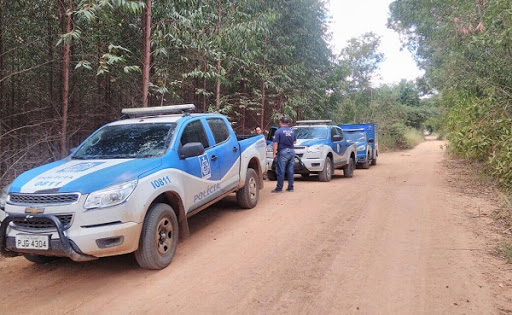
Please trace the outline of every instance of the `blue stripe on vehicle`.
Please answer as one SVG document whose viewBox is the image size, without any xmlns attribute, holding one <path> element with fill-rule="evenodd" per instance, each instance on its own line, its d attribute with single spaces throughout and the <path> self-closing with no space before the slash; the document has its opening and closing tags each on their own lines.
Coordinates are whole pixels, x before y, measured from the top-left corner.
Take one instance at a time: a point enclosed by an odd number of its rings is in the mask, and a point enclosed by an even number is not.
<svg viewBox="0 0 512 315">
<path fill-rule="evenodd" d="M 144 177 L 152 173 L 156 169 L 162 165 L 161 158 L 150 158 L 148 159 L 139 159 L 127 160 L 126 162 L 111 166 L 83 176 L 65 185 L 59 189 L 59 192 L 79 192 L 83 194 L 87 194 L 106 187 L 116 184 Z"/>
<path fill-rule="evenodd" d="M 62 160 L 56 161 L 33 169 L 25 172 L 18 176 L 13 182 L 10 187 L 10 192 L 15 193 L 19 193 L 24 185 L 34 178 L 41 174 L 45 172 L 68 162 L 71 159 L 67 158 Z"/>
</svg>

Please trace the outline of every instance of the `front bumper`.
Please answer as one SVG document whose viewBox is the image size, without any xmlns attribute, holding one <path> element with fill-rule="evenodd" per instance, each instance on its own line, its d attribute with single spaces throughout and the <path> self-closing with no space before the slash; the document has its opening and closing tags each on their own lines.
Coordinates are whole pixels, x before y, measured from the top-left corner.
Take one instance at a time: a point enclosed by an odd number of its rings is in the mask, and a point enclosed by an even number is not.
<svg viewBox="0 0 512 315">
<path fill-rule="evenodd" d="M 58 256 L 67 257 L 77 261 L 90 260 L 100 257 L 126 254 L 134 251 L 138 248 L 139 238 L 142 227 L 142 223 L 138 216 L 139 212 L 134 210 L 140 208 L 138 204 L 134 204 L 139 198 L 134 198 L 129 202 L 105 209 L 84 210 L 83 205 L 85 196 L 75 204 L 53 206 L 46 206 L 44 214 L 24 214 L 25 206 L 8 204 L 6 216 L 0 227 L 0 255 L 14 256 L 22 253 L 49 256 Z M 48 250 L 24 249 L 16 247 L 15 239 L 17 234 L 34 235 L 45 235 L 49 237 L 49 246 Z M 72 218 L 64 221 L 65 216 Z"/>
<path fill-rule="evenodd" d="M 16 256 L 21 253 L 34 254 L 39 254 L 49 256 L 59 256 L 68 257 L 76 261 L 87 261 L 96 259 L 96 257 L 84 254 L 64 233 L 64 227 L 57 217 L 53 215 L 46 215 L 38 214 L 34 215 L 24 214 L 12 214 L 3 219 L 0 228 L 0 254 L 4 256 Z M 16 219 L 23 220 L 39 219 L 39 220 L 51 222 L 55 227 L 59 236 L 59 239 L 50 239 L 50 243 L 49 250 L 19 249 L 16 248 L 15 237 L 7 237 L 7 229 L 12 221 Z"/>
<path fill-rule="evenodd" d="M 311 172 L 306 166 L 302 159 L 298 156 L 296 154 L 294 164 L 294 174 L 308 174 Z M 277 165 L 275 160 L 271 160 L 267 159 L 267 164 L 271 166 L 267 169 L 274 171 L 272 172 L 276 172 L 276 169 Z"/>
</svg>

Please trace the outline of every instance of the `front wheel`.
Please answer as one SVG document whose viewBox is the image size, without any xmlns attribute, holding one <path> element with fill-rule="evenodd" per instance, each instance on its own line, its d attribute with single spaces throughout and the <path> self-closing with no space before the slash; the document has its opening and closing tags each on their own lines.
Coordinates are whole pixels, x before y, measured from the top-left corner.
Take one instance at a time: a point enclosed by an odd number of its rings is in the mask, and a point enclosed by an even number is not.
<svg viewBox="0 0 512 315">
<path fill-rule="evenodd" d="M 326 157 L 323 170 L 319 173 L 319 180 L 322 182 L 328 182 L 331 180 L 333 173 L 333 168 L 332 161 L 330 157 Z"/>
<path fill-rule="evenodd" d="M 179 233 L 178 230 L 178 220 L 174 211 L 169 205 L 161 203 L 152 205 L 145 218 L 139 242 L 139 247 L 135 252 L 135 257 L 138 263 L 142 268 L 158 270 L 167 267 L 171 262 L 174 256 L 177 246 Z"/>
<path fill-rule="evenodd" d="M 349 163 L 343 168 L 344 176 L 348 178 L 353 176 L 353 174 L 355 167 L 355 162 L 353 158 L 350 158 Z"/>
<path fill-rule="evenodd" d="M 239 206 L 246 209 L 250 209 L 255 207 L 258 201 L 259 197 L 258 177 L 256 172 L 253 168 L 248 168 L 246 176 L 246 180 L 244 186 L 236 192 L 236 196 Z"/>
</svg>

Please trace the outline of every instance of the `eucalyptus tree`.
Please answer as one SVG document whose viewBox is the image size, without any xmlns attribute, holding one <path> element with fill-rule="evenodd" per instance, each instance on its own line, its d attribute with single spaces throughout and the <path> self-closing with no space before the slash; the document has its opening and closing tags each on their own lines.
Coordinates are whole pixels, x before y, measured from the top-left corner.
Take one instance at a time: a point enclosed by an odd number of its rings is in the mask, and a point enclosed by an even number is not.
<svg viewBox="0 0 512 315">
<path fill-rule="evenodd" d="M 375 112 L 374 96 L 373 96 L 375 88 L 372 85 L 377 75 L 377 71 L 383 59 L 383 54 L 379 52 L 380 42 L 380 37 L 375 34 L 370 32 L 349 40 L 346 47 L 342 49 L 337 67 L 343 69 L 344 76 L 339 78 L 342 80 L 336 87 L 335 91 L 340 99 L 340 111 L 343 113 L 341 119 L 346 122 L 366 122 L 371 121 Z"/>
</svg>

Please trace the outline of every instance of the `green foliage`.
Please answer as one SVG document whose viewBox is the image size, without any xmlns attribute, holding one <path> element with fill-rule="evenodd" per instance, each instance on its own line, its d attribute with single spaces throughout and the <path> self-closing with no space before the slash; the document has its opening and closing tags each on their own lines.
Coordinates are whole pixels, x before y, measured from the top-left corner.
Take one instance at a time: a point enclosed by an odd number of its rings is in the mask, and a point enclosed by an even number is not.
<svg viewBox="0 0 512 315">
<path fill-rule="evenodd" d="M 414 148 L 417 145 L 423 141 L 423 136 L 419 130 L 409 127 L 402 123 L 396 123 L 389 126 L 380 126 L 379 137 L 379 146 L 382 151 L 396 150 L 397 149 L 401 150 Z"/>
<path fill-rule="evenodd" d="M 425 80 L 422 84 L 422 90 L 437 90 L 440 96 L 438 101 L 442 106 L 443 120 L 431 123 L 440 126 L 450 141 L 450 150 L 460 156 L 486 162 L 490 173 L 506 188 L 512 187 L 512 155 L 510 141 L 512 114 L 512 76 L 511 47 L 512 43 L 512 12 L 509 0 L 483 1 L 473 2 L 469 1 L 415 0 L 396 0 L 391 5 L 391 16 L 388 26 L 400 32 L 409 48 L 417 54 L 417 61 L 426 71 Z"/>
</svg>

